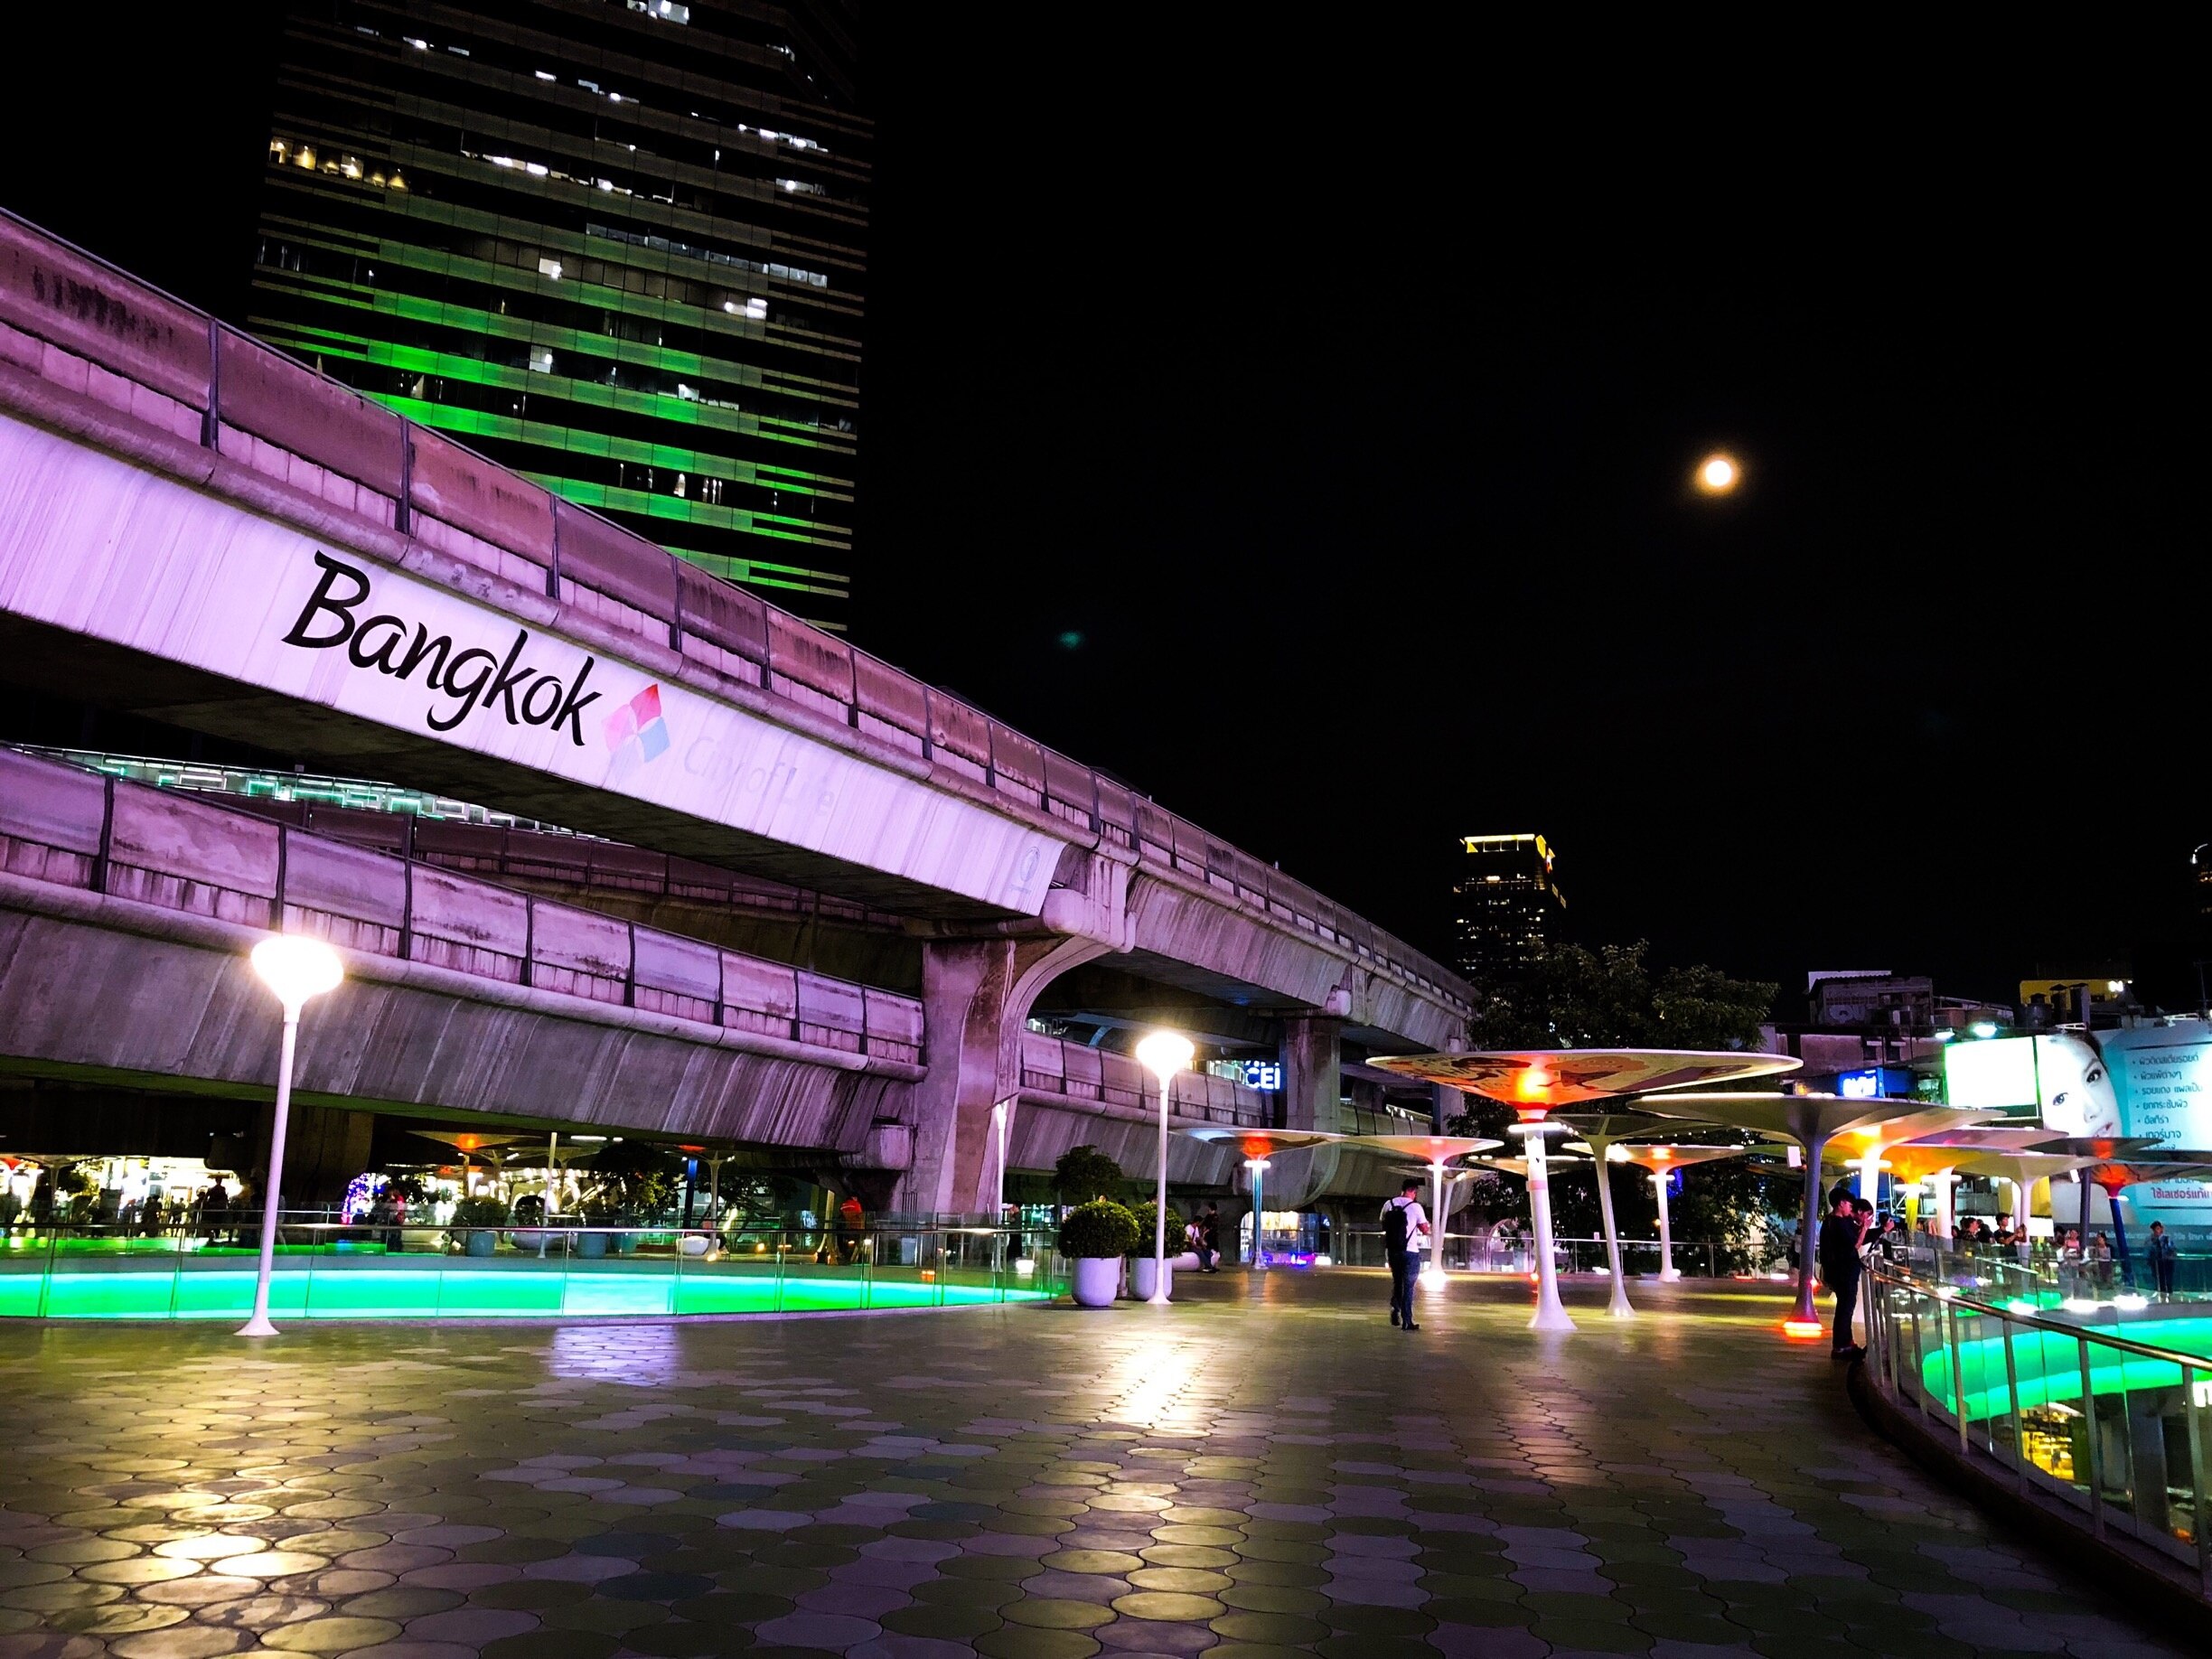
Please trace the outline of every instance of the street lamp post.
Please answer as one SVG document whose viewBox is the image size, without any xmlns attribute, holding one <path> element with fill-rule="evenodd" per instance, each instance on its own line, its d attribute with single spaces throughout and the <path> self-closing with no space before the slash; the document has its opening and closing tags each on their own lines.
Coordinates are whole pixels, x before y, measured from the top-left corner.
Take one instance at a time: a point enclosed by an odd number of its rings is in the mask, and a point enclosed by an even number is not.
<svg viewBox="0 0 2212 1659">
<path fill-rule="evenodd" d="M 283 1004 L 284 1025 L 268 1166 L 265 1179 L 264 1207 L 253 1313 L 237 1335 L 261 1337 L 277 1334 L 267 1314 L 279 1212 L 281 1183 L 299 1017 L 306 1000 L 334 989 L 343 979 L 343 968 L 335 951 L 323 941 L 306 935 L 280 935 L 264 941 L 250 952 L 254 970 Z"/>
<path fill-rule="evenodd" d="M 1188 1068 L 1195 1050 L 1189 1040 L 1173 1031 L 1157 1031 L 1141 1039 L 1135 1051 L 1137 1059 L 1158 1077 L 1160 1086 L 1156 1202 L 1155 1274 L 1152 1292 L 1147 1300 L 1155 1306 L 1169 1302 L 1167 1269 L 1165 1246 L 1167 1204 L 1167 1151 L 1169 1126 L 1170 1087 L 1174 1077 Z"/>
</svg>

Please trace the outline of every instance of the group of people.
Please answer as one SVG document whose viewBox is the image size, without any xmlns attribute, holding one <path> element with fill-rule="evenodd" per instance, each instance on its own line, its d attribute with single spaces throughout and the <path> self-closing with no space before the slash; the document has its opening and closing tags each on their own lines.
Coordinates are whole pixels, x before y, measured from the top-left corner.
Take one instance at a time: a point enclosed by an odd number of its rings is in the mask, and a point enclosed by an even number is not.
<svg viewBox="0 0 2212 1659">
<path fill-rule="evenodd" d="M 1218 1272 L 1220 1217 L 1218 1207 L 1210 1204 L 1203 1214 L 1195 1213 L 1185 1224 L 1183 1236 L 1186 1249 L 1198 1257 L 1200 1272 Z"/>
<path fill-rule="evenodd" d="M 1876 1253 L 1893 1260 L 1903 1253 L 1908 1236 L 1897 1216 L 1879 1217 L 1874 1204 L 1841 1184 L 1830 1195 L 1831 1209 L 1819 1229 L 1817 1260 L 1822 1279 L 1834 1297 L 1833 1352 L 1838 1358 L 1856 1357 L 1865 1350 L 1854 1341 L 1853 1326 L 1861 1277 L 1866 1262 Z M 2081 1279 L 2098 1289 L 2110 1284 L 2114 1271 L 2114 1251 L 2108 1235 L 2092 1231 L 2085 1244 L 2079 1228 L 2067 1228 L 2057 1242 L 2060 1284 L 2073 1293 Z M 2175 1297 L 2179 1251 L 2162 1222 L 2151 1222 L 2144 1251 L 2157 1298 L 2169 1301 Z M 1955 1231 L 1954 1244 L 1964 1251 L 2012 1249 L 2027 1245 L 2029 1235 L 2003 1217 L 1994 1226 L 1969 1217 Z"/>
</svg>

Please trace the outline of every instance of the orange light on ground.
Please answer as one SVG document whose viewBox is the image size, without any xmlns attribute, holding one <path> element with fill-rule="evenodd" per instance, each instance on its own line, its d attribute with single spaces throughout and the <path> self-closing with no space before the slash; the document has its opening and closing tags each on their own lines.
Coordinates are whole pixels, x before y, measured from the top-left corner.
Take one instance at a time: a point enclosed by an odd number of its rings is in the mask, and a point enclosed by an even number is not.
<svg viewBox="0 0 2212 1659">
<path fill-rule="evenodd" d="M 1783 1324 L 1783 1330 L 1786 1337 L 1795 1340 L 1807 1340 L 1819 1337 L 1823 1333 L 1823 1326 L 1818 1320 L 1807 1321 L 1794 1319 L 1786 1319 Z"/>
</svg>

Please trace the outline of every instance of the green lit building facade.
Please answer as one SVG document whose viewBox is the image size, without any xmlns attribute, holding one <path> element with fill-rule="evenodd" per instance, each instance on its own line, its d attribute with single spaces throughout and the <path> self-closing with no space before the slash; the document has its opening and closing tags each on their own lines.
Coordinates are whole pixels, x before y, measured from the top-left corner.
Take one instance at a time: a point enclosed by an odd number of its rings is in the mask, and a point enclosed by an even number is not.
<svg viewBox="0 0 2212 1659">
<path fill-rule="evenodd" d="M 736 0 L 514 0 L 445 5 L 424 0 L 302 0 L 288 20 L 269 140 L 250 324 L 260 335 L 360 389 L 813 622 L 843 626 L 853 518 L 871 127 L 857 109 L 852 17 L 836 0 L 783 6 Z"/>
</svg>

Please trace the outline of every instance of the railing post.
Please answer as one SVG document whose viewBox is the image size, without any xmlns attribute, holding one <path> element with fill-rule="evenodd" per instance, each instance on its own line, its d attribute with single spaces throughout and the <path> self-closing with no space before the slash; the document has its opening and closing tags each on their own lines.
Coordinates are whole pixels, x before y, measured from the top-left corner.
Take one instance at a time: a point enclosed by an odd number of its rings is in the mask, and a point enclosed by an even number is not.
<svg viewBox="0 0 2212 1659">
<path fill-rule="evenodd" d="M 525 933 L 524 949 L 520 964 L 520 984 L 528 989 L 533 985 L 534 942 L 534 896 L 526 894 L 524 897 L 525 912 Z"/>
<path fill-rule="evenodd" d="M 413 898 L 415 848 L 415 819 L 410 813 L 406 820 L 403 833 L 403 909 L 401 921 L 398 954 L 401 961 L 410 961 L 413 938 Z"/>
<path fill-rule="evenodd" d="M 2198 1388 L 2212 1388 L 2212 1372 L 2193 1374 L 2190 1367 L 2183 1365 L 2184 1410 L 2188 1430 L 2194 1496 L 2192 1532 L 2197 1550 L 2201 1593 L 2212 1598 L 2212 1527 L 2208 1527 L 2207 1511 L 2212 1504 L 2207 1488 L 2206 1434 L 2200 1419 L 2205 1406 L 2199 1401 Z"/>
<path fill-rule="evenodd" d="M 636 1004 L 636 968 L 637 964 L 636 927 L 633 921 L 626 923 L 628 944 L 628 966 L 624 982 L 624 1007 L 634 1008 Z"/>
<path fill-rule="evenodd" d="M 395 503 L 394 528 L 400 534 L 405 537 L 411 533 L 411 496 L 413 446 L 411 439 L 412 425 L 403 417 L 400 421 L 399 447 L 399 479 L 398 498 Z"/>
<path fill-rule="evenodd" d="M 111 773 L 103 778 L 103 806 L 98 851 L 92 875 L 92 890 L 102 895 L 108 892 L 111 853 L 116 789 L 116 780 Z"/>
<path fill-rule="evenodd" d="M 681 558 L 671 550 L 669 555 L 671 570 L 672 591 L 673 595 L 670 624 L 669 642 L 670 650 L 680 652 L 682 647 L 683 629 Z"/>
<path fill-rule="evenodd" d="M 271 931 L 284 932 L 288 865 L 289 828 L 280 822 L 277 826 L 277 860 L 270 923 Z"/>
<path fill-rule="evenodd" d="M 220 452 L 220 372 L 222 324 L 216 319 L 211 316 L 208 326 L 210 359 L 207 406 L 203 415 L 201 442 L 204 447 Z"/>
<path fill-rule="evenodd" d="M 2024 1432 L 2020 1404 L 2016 1357 L 2012 1341 L 2014 1322 L 2009 1317 L 2003 1320 L 2001 1327 L 2004 1348 L 2009 1409 L 2012 1425 L 2013 1457 L 2017 1486 L 2024 1490 L 2027 1485 Z M 2038 1338 L 2039 1358 L 2041 1353 L 2039 1333 Z"/>
<path fill-rule="evenodd" d="M 1970 1450 L 1960 1345 L 1958 1336 L 1958 1316 L 1954 1305 L 1946 1300 L 1943 1305 L 1943 1318 L 1951 1365 L 1952 1400 L 1960 1449 L 1963 1456 Z"/>
<path fill-rule="evenodd" d="M 2101 1541 L 2105 1535 L 2101 1472 L 2101 1429 L 2095 1409 L 2092 1386 L 2092 1370 L 2086 1335 L 2077 1337 L 2079 1377 L 2088 1467 L 2086 1473 L 2093 1536 Z"/>
<path fill-rule="evenodd" d="M 558 602 L 559 598 L 561 574 L 561 519 L 558 498 L 548 491 L 551 524 L 550 562 L 547 573 L 547 595 Z"/>
</svg>

